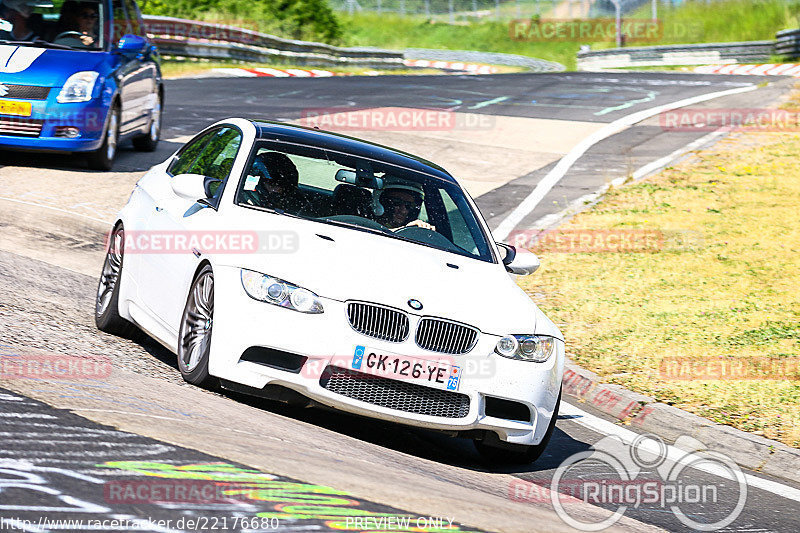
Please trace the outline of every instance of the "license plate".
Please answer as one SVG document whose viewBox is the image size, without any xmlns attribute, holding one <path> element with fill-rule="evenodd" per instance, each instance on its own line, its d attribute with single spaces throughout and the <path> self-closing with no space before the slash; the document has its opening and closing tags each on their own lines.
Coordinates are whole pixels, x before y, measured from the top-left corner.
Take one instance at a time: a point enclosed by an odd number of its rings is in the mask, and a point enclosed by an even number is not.
<svg viewBox="0 0 800 533">
<path fill-rule="evenodd" d="M 455 391 L 459 388 L 462 371 L 460 367 L 432 359 L 424 359 L 405 356 L 361 346 L 356 346 L 352 360 L 351 369 L 374 376 L 407 381 L 440 389 Z"/>
<path fill-rule="evenodd" d="M 29 102 L 14 101 L 6 100 L 0 100 L 0 114 L 22 116 L 31 116 L 32 112 L 32 104 Z"/>
</svg>

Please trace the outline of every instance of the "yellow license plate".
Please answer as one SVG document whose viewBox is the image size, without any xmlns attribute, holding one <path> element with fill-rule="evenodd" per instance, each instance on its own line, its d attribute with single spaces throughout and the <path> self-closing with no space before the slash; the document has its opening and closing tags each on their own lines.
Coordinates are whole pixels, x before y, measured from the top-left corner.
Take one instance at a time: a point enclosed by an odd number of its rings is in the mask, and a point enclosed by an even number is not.
<svg viewBox="0 0 800 533">
<path fill-rule="evenodd" d="M 21 102 L 5 100 L 0 100 L 0 114 L 22 116 L 31 116 L 32 112 L 32 104 L 29 102 Z"/>
</svg>

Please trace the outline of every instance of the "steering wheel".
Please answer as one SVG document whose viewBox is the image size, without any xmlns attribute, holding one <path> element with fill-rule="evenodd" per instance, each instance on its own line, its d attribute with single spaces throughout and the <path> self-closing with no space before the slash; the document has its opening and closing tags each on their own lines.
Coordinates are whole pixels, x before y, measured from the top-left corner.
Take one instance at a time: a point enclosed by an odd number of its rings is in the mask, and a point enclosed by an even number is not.
<svg viewBox="0 0 800 533">
<path fill-rule="evenodd" d="M 79 39 L 84 36 L 84 34 L 80 32 L 76 31 L 67 31 L 61 33 L 54 38 L 53 41 L 63 38 L 70 37 L 78 38 Z"/>
</svg>

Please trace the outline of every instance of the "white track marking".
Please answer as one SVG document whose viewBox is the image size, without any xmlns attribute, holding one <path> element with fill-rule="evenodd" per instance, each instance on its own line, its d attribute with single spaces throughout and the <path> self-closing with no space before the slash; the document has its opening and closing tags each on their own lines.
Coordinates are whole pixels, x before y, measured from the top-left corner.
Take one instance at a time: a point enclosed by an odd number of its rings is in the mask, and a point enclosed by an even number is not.
<svg viewBox="0 0 800 533">
<path fill-rule="evenodd" d="M 109 220 L 103 220 L 93 217 L 77 213 L 67 210 L 33 202 L 30 202 L 13 198 L 4 197 L 0 197 L 0 200 L 47 209 L 90 220 L 107 225 L 111 223 Z"/>
<path fill-rule="evenodd" d="M 619 132 L 632 125 L 663 112 L 721 97 L 752 91 L 759 88 L 755 85 L 711 93 L 689 98 L 643 110 L 623 117 L 612 122 L 585 138 L 560 160 L 554 168 L 541 180 L 530 194 L 504 219 L 493 233 L 495 239 L 500 241 L 505 240 L 521 221 L 532 212 L 550 190 L 563 178 L 574 163 L 587 151 L 594 145 L 606 138 Z"/>
<path fill-rule="evenodd" d="M 559 212 L 543 216 L 531 224 L 531 229 L 544 230 L 556 225 L 569 215 L 575 214 L 582 209 L 595 202 L 607 192 L 610 188 L 623 186 L 630 176 L 625 175 L 615 178 L 593 192 L 581 196 L 570 202 L 568 206 Z M 670 154 L 645 165 L 636 170 L 629 178 L 639 180 L 671 164 L 677 159 L 691 151 L 699 149 L 716 138 L 722 136 L 726 132 L 714 131 L 676 150 Z"/>
<path fill-rule="evenodd" d="M 121 414 L 133 416 L 140 416 L 164 420 L 182 421 L 187 419 L 180 419 L 172 417 L 161 416 L 144 413 L 128 412 L 126 411 L 103 409 L 73 407 L 68 408 L 72 411 L 81 412 L 100 412 L 117 414 Z"/>
<path fill-rule="evenodd" d="M 631 444 L 640 434 L 590 414 L 566 402 L 561 402 L 560 413 L 572 417 L 569 420 L 577 423 L 595 432 L 605 435 L 612 435 L 621 438 L 624 443 Z M 800 502 L 800 489 L 759 477 L 743 472 L 748 486 L 763 490 L 793 501 Z M 703 463 L 698 464 L 692 463 L 690 467 L 720 477 L 730 478 L 730 475 L 725 475 L 722 468 L 717 469 L 710 465 Z M 685 456 L 686 452 L 667 444 L 667 458 L 672 461 L 680 462 L 680 458 Z M 655 445 L 650 451 L 658 455 L 658 449 Z"/>
</svg>

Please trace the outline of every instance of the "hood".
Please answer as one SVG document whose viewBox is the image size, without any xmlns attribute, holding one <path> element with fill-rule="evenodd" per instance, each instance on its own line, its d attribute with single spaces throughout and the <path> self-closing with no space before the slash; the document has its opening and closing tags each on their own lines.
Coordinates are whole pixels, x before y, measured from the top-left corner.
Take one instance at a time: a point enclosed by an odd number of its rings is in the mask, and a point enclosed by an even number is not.
<svg viewBox="0 0 800 533">
<path fill-rule="evenodd" d="M 233 254 L 216 256 L 217 263 L 265 273 L 313 291 L 323 297 L 340 301 L 357 300 L 379 303 L 401 309 L 411 314 L 442 317 L 472 325 L 487 333 L 502 335 L 511 332 L 534 332 L 539 317 L 543 316 L 537 307 L 505 271 L 502 266 L 412 243 L 356 230 L 236 207 L 232 230 L 252 230 L 275 233 L 287 232 L 295 241 L 294 251 L 279 253 Z M 423 309 L 415 313 L 407 304 L 410 299 L 422 301 Z"/>
<path fill-rule="evenodd" d="M 101 51 L 94 52 L 51 49 L 29 46 L 4 45 L 0 44 L 0 82 L 4 83 L 56 87 L 61 87 L 71 75 L 77 72 L 87 70 L 96 70 L 107 59 L 108 55 Z"/>
</svg>

